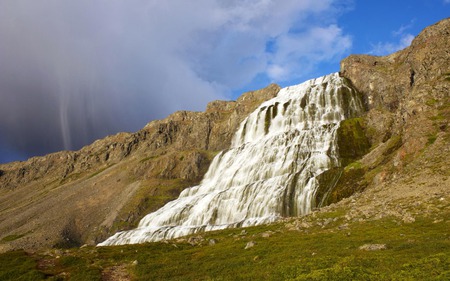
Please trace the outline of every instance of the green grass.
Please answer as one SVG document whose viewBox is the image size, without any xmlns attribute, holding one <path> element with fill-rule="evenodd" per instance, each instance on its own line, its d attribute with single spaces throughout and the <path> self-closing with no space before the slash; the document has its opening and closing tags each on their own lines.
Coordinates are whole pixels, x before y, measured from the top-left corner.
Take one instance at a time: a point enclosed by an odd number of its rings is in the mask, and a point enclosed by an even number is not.
<svg viewBox="0 0 450 281">
<path fill-rule="evenodd" d="M 46 275 L 42 272 L 36 269 L 37 263 L 34 258 L 31 257 L 22 251 L 17 251 L 0 255 L 0 280 L 18 280 L 16 281 L 25 280 L 42 280 L 46 278 Z"/>
<path fill-rule="evenodd" d="M 65 272 L 69 272 L 70 280 L 80 280 L 78 281 L 91 280 L 89 281 L 101 280 L 101 268 L 95 265 L 91 265 L 89 260 L 85 257 L 69 256 L 63 256 L 57 261 L 56 267 L 63 268 Z"/>
<path fill-rule="evenodd" d="M 428 138 L 427 145 L 431 145 L 436 141 L 437 137 L 437 133 L 433 134 L 429 134 L 427 140 Z"/>
<path fill-rule="evenodd" d="M 363 118 L 354 118 L 343 120 L 340 124 L 337 134 L 339 154 L 344 166 L 360 158 L 368 152 L 370 148 L 370 143 L 366 135 L 364 126 L 365 127 Z"/>
<path fill-rule="evenodd" d="M 444 79 L 445 81 L 450 82 L 450 72 L 445 73 L 443 76 L 445 76 Z"/>
<path fill-rule="evenodd" d="M 433 98 L 428 100 L 425 102 L 426 105 L 431 106 L 435 106 L 438 102 L 438 100 Z"/>
<path fill-rule="evenodd" d="M 0 244 L 2 242 L 10 242 L 21 238 L 25 236 L 25 234 L 12 234 L 14 235 L 9 235 L 4 237 L 0 240 Z"/>
<path fill-rule="evenodd" d="M 290 230 L 282 223 L 246 228 L 246 234 L 241 234 L 242 229 L 231 229 L 201 234 L 205 240 L 201 245 L 193 246 L 185 242 L 153 243 L 134 245 L 107 247 L 89 247 L 63 252 L 61 257 L 35 254 L 30 257 L 23 252 L 12 252 L 0 255 L 1 280 L 16 280 L 17 276 L 30 276 L 23 280 L 42 280 L 49 277 L 55 280 L 62 276 L 69 276 L 71 280 L 100 280 L 104 270 L 113 266 L 123 266 L 134 280 L 447 280 L 450 275 L 450 237 L 446 220 L 436 223 L 431 218 L 417 217 L 415 223 L 405 224 L 399 223 L 394 217 L 381 220 L 349 223 L 343 218 L 344 211 L 339 209 L 328 213 L 319 213 L 313 218 L 309 219 L 312 226 L 306 229 Z M 362 251 L 358 247 L 368 244 L 386 244 L 388 249 L 377 251 Z M 323 227 L 313 222 L 333 218 L 332 222 Z M 46 261 L 54 266 L 36 268 L 38 262 Z M 449 214 L 448 210 L 440 209 L 439 217 L 446 218 Z M 249 240 L 257 244 L 250 249 L 244 249 Z M 264 237 L 260 234 L 271 230 L 271 237 Z M 340 231 L 339 226 L 347 222 L 349 227 Z M 208 239 L 218 240 L 215 245 L 208 245 Z"/>
<path fill-rule="evenodd" d="M 93 178 L 94 177 L 98 175 L 106 170 L 111 167 L 115 165 L 116 164 L 112 164 L 108 165 L 99 169 L 88 176 L 87 179 Z"/>
</svg>

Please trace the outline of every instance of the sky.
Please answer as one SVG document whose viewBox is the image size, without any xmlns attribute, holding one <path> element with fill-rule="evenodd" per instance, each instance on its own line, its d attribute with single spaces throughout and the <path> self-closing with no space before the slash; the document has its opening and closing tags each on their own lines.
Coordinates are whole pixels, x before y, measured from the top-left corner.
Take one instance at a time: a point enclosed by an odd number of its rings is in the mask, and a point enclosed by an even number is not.
<svg viewBox="0 0 450 281">
<path fill-rule="evenodd" d="M 120 132 L 135 132 L 152 120 L 161 119 L 178 110 L 204 111 L 207 103 L 214 100 L 234 100 L 245 91 L 260 89 L 271 83 L 287 86 L 297 84 L 312 78 L 339 71 L 339 61 L 350 54 L 386 55 L 406 47 L 423 28 L 450 16 L 450 0 L 240 0 L 166 0 L 0 0 L 0 164 L 63 150 L 77 150 L 97 139 Z"/>
</svg>

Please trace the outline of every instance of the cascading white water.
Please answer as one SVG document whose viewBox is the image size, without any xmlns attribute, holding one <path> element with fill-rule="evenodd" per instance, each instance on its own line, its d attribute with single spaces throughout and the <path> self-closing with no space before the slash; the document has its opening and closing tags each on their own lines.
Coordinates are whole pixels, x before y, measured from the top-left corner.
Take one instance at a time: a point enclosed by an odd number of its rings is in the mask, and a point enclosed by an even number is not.
<svg viewBox="0 0 450 281">
<path fill-rule="evenodd" d="M 336 132 L 340 122 L 346 118 L 354 116 L 363 111 L 363 105 L 356 92 L 336 73 L 293 86 L 281 89 L 276 97 L 264 103 L 244 120 L 235 135 L 230 149 L 219 153 L 212 162 L 200 185 L 185 189 L 177 199 L 168 203 L 160 209 L 144 217 L 140 222 L 137 229 L 117 233 L 98 246 L 140 243 L 174 238 L 202 231 L 208 231 L 233 227 L 248 226 L 272 222 L 282 217 L 302 215 L 311 211 L 318 184 L 317 176 L 329 169 L 340 165 L 336 145 Z"/>
</svg>

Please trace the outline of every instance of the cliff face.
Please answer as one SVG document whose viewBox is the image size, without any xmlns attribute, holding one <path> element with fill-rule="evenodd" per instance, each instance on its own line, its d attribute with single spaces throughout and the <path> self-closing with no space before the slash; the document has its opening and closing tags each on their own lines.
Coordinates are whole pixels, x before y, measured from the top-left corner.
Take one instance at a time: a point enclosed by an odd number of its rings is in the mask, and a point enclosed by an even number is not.
<svg viewBox="0 0 450 281">
<path fill-rule="evenodd" d="M 162 120 L 151 122 L 137 133 L 121 133 L 98 141 L 75 152 L 60 152 L 22 162 L 0 165 L 0 251 L 18 248 L 39 248 L 55 246 L 71 246 L 99 242 L 116 231 L 133 227 L 141 217 L 177 196 L 183 188 L 197 184 L 204 174 L 213 156 L 220 150 L 227 149 L 240 122 L 262 102 L 275 96 L 279 89 L 275 84 L 264 89 L 247 93 L 234 102 L 215 101 L 209 104 L 205 112 L 177 112 Z M 379 218 L 388 215 L 400 216 L 401 220 L 412 221 L 416 206 L 432 208 L 432 199 L 449 200 L 450 170 L 449 122 L 450 118 L 450 18 L 425 29 L 406 49 L 385 57 L 353 55 L 341 61 L 341 72 L 364 97 L 367 113 L 363 116 L 342 122 L 338 142 L 343 167 L 322 176 L 323 184 L 334 187 L 330 190 L 320 190 L 317 200 L 322 206 L 338 202 L 349 207 L 348 219 Z"/>
<path fill-rule="evenodd" d="M 356 210 L 364 209 L 368 216 L 383 216 L 382 212 L 402 202 L 406 206 L 420 204 L 437 196 L 443 200 L 448 200 L 450 181 L 450 148 L 449 143 L 450 93 L 450 18 L 427 28 L 414 39 L 410 47 L 385 57 L 379 57 L 363 55 L 353 55 L 341 61 L 341 75 L 349 79 L 358 91 L 363 94 L 368 111 L 362 118 L 347 120 L 343 124 L 358 124 L 359 129 L 349 126 L 353 136 L 352 141 L 360 137 L 359 144 L 369 143 L 370 148 L 352 159 L 342 171 L 342 176 L 325 202 L 329 203 L 336 202 L 356 192 L 366 190 L 362 195 L 367 199 L 354 201 L 352 208 Z M 350 148 L 341 142 L 340 146 L 345 154 Z M 347 143 L 345 129 L 339 137 Z M 396 207 L 395 211 L 398 215 L 404 211 Z M 348 200 L 341 203 L 348 204 Z"/>
<path fill-rule="evenodd" d="M 365 96 L 369 111 L 370 124 L 376 131 L 371 136 L 374 142 L 379 142 L 388 139 L 390 135 L 403 135 L 405 148 L 410 152 L 419 151 L 427 142 L 427 135 L 437 133 L 436 127 L 442 127 L 441 130 L 445 130 L 448 119 L 444 118 L 430 118 L 448 112 L 450 70 L 450 51 L 448 47 L 450 35 L 449 18 L 425 29 L 419 36 L 414 39 L 410 47 L 386 57 L 378 57 L 362 55 L 353 55 L 341 61 L 341 73 L 350 80 Z M 422 126 L 415 126 L 419 122 Z"/>
<path fill-rule="evenodd" d="M 198 183 L 201 179 L 214 155 L 219 151 L 229 147 L 233 135 L 241 121 L 262 102 L 275 96 L 280 88 L 273 84 L 264 89 L 243 94 L 237 101 L 216 101 L 209 104 L 205 112 L 176 112 L 165 119 L 151 122 L 141 130 L 135 133 L 122 133 L 99 140 L 77 151 L 64 151 L 41 157 L 32 158 L 27 161 L 0 165 L 0 240 L 6 237 L 16 237 L 11 241 L 0 243 L 0 251 L 16 248 L 38 248 L 55 246 L 74 246 L 86 243 L 96 243 L 118 230 L 126 229 L 132 226 L 145 214 L 156 209 L 177 196 L 184 188 Z"/>
</svg>

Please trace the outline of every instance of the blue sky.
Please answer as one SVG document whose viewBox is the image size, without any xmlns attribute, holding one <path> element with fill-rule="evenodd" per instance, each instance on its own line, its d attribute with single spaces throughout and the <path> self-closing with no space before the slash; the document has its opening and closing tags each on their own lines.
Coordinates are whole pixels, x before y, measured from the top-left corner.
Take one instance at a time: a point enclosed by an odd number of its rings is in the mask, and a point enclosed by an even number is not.
<svg viewBox="0 0 450 281">
<path fill-rule="evenodd" d="M 339 70 L 339 61 L 351 53 L 385 55 L 403 48 L 425 27 L 450 16 L 450 0 L 377 1 L 339 0 L 227 0 L 158 1 L 148 0 L 111 1 L 107 0 L 0 0 L 0 163 L 17 160 L 60 150 L 77 149 L 99 138 L 122 131 L 137 131 L 151 120 L 163 118 L 177 110 L 190 110 L 203 111 L 207 103 L 215 99 L 234 100 L 244 91 L 258 89 L 274 82 L 284 86 L 295 84 Z"/>
</svg>

